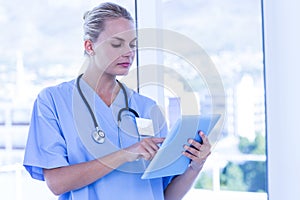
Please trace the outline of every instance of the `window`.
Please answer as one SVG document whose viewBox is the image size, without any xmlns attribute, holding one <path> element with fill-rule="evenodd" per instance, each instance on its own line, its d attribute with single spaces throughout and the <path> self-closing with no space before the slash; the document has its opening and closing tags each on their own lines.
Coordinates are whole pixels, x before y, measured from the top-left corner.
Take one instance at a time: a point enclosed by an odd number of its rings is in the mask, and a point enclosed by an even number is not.
<svg viewBox="0 0 300 200">
<path fill-rule="evenodd" d="M 200 48 L 203 53 L 216 71 L 225 93 L 225 100 L 211 93 L 212 87 L 201 73 L 196 72 L 192 61 L 196 49 L 190 48 L 183 52 L 191 52 L 190 59 L 163 47 L 171 47 L 164 41 L 160 41 L 160 37 L 155 37 L 151 48 L 140 49 L 138 53 L 139 68 L 133 68 L 125 82 L 142 93 L 155 99 L 164 108 L 170 128 L 181 113 L 207 113 L 225 109 L 226 115 L 225 122 L 220 135 L 216 132 L 214 152 L 207 162 L 194 187 L 185 199 L 195 199 L 199 196 L 211 199 L 219 199 L 228 195 L 228 199 L 243 199 L 244 194 L 248 199 L 263 200 L 267 199 L 266 188 L 265 123 L 264 92 L 261 19 L 261 2 L 257 0 L 207 0 L 157 0 L 153 1 L 115 0 L 129 9 L 133 15 L 137 14 L 139 28 L 154 36 L 160 33 L 183 38 Z M 86 1 L 82 0 L 38 1 L 34 0 L 26 1 L 15 0 L 13 1 L 3 1 L 0 7 L 0 25 L 5 28 L 1 29 L 0 45 L 0 83 L 4 86 L 0 91 L 0 182 L 1 198 L 6 199 L 55 199 L 44 182 L 32 180 L 21 165 L 29 120 L 30 110 L 37 93 L 44 87 L 75 78 L 84 60 L 82 42 L 82 17 L 84 12 L 103 1 L 98 0 Z M 193 99 L 193 103 L 198 109 L 192 109 L 190 105 L 180 109 L 179 105 L 188 105 L 188 99 Z M 183 44 L 181 40 L 174 40 L 174 48 L 180 49 Z M 138 73 L 139 89 L 136 81 Z M 134 12 L 137 3 L 137 13 Z"/>
<path fill-rule="evenodd" d="M 32 0 L 28 1 L 14 0 L 12 1 L 1 1 L 0 10 L 1 41 L 0 52 L 0 85 L 2 86 L 0 92 L 0 187 L 1 199 L 16 199 L 20 200 L 49 199 L 57 199 L 48 189 L 45 182 L 33 180 L 25 170 L 22 165 L 24 149 L 27 137 L 29 120 L 33 102 L 39 92 L 42 88 L 72 79 L 78 74 L 84 60 L 83 51 L 83 34 L 82 25 L 84 12 L 105 1 L 94 0 L 88 1 L 80 0 L 40 1 Z M 130 10 L 134 18 L 135 4 L 133 0 L 117 0 L 113 2 L 116 2 Z"/>
<path fill-rule="evenodd" d="M 164 108 L 171 127 L 175 116 L 185 111 L 176 109 L 174 113 L 169 113 L 168 110 L 178 108 L 178 104 L 187 105 L 182 99 L 189 99 L 185 95 L 197 96 L 197 103 L 199 110 L 193 111 L 201 114 L 210 113 L 213 105 L 215 109 L 226 108 L 226 119 L 220 136 L 214 146 L 213 153 L 206 164 L 205 169 L 200 175 L 193 189 L 185 199 L 195 199 L 198 195 L 216 199 L 222 197 L 230 199 L 242 199 L 244 194 L 249 199 L 267 199 L 266 171 L 264 87 L 262 39 L 262 25 L 261 0 L 248 0 L 244 1 L 228 0 L 214 0 L 210 1 L 198 0 L 185 1 L 181 0 L 164 0 L 160 1 L 147 2 L 138 1 L 138 8 L 139 28 L 147 28 L 147 27 L 172 31 L 176 34 L 180 34 L 193 41 L 204 50 L 212 61 L 222 80 L 226 98 L 225 102 L 216 100 L 212 103 L 212 93 L 202 74 L 194 71 L 195 67 L 177 52 L 171 52 L 163 48 L 164 40 L 160 41 L 162 48 L 156 48 L 156 54 L 148 50 L 141 50 L 141 63 L 144 55 L 147 61 L 140 66 L 140 75 L 144 78 L 149 71 L 143 72 L 143 66 L 158 65 L 155 72 L 158 82 L 157 90 L 161 92 L 164 100 L 159 101 Z M 184 80 L 173 78 L 172 80 L 176 86 L 168 87 L 161 87 L 167 83 L 170 76 L 183 76 Z M 149 85 L 143 86 L 142 93 L 153 97 L 153 89 L 146 89 Z M 183 40 L 174 40 L 174 45 L 185 47 Z M 195 48 L 189 48 L 190 54 L 200 55 Z M 183 86 L 187 84 L 192 88 L 193 94 Z M 183 88 L 186 93 L 177 93 L 179 87 Z M 188 113 L 194 112 L 187 109 Z"/>
</svg>

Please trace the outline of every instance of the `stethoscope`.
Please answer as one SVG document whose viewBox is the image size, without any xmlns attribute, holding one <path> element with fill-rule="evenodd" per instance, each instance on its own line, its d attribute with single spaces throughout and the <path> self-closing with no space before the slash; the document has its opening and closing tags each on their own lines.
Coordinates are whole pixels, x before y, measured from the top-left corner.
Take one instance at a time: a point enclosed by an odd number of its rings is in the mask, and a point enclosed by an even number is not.
<svg viewBox="0 0 300 200">
<path fill-rule="evenodd" d="M 84 102 L 84 103 L 88 109 L 89 112 L 94 124 L 95 129 L 92 133 L 92 135 L 91 135 L 95 142 L 101 144 L 105 142 L 105 134 L 103 130 L 101 130 L 98 124 L 94 113 L 91 108 L 82 91 L 80 85 L 80 80 L 83 75 L 84 74 L 80 74 L 77 78 L 76 83 L 77 89 L 79 93 L 80 96 Z M 128 103 L 128 99 L 127 92 L 125 88 L 122 83 L 120 83 L 117 79 L 117 82 L 119 85 L 124 94 L 125 103 L 125 107 L 119 110 L 117 119 L 118 121 L 118 128 L 121 121 L 121 116 L 123 111 L 128 111 L 134 114 L 136 116 L 134 117 L 139 117 L 138 113 L 133 109 L 129 107 Z"/>
</svg>

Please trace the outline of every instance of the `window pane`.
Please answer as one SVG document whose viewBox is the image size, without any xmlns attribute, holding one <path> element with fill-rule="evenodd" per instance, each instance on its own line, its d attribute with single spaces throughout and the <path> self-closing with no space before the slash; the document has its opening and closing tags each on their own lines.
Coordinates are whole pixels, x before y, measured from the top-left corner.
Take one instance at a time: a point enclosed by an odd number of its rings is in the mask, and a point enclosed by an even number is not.
<svg viewBox="0 0 300 200">
<path fill-rule="evenodd" d="M 23 1 L 19 0 L 8 1 L 0 0 L 0 23 L 1 29 L 0 36 L 0 84 L 1 86 L 0 95 L 0 189 L 1 199 L 20 199 L 24 200 L 29 199 L 57 199 L 51 193 L 44 182 L 33 180 L 22 166 L 23 157 L 27 136 L 29 120 L 33 102 L 39 92 L 42 88 L 73 79 L 77 76 L 84 60 L 83 47 L 83 14 L 105 0 L 62 0 L 56 1 L 48 0 L 44 1 L 34 0 Z M 110 2 L 115 2 L 127 8 L 135 18 L 134 7 L 135 5 L 134 0 L 116 0 Z"/>
<path fill-rule="evenodd" d="M 179 0 L 164 0 L 161 7 L 162 27 L 182 34 L 194 41 L 204 49 L 213 62 L 222 79 L 226 95 L 226 119 L 223 129 L 221 138 L 216 145 L 210 158 L 195 185 L 196 189 L 191 191 L 186 199 L 197 199 L 192 195 L 197 195 L 201 190 L 200 195 L 207 194 L 211 199 L 220 195 L 229 195 L 227 199 L 244 199 L 243 194 L 252 199 L 267 199 L 266 188 L 265 122 L 263 64 L 261 20 L 262 21 L 260 0 L 247 0 L 243 1 L 231 0 L 193 0 L 189 1 Z M 196 87 L 201 88 L 203 77 L 196 75 L 191 66 L 184 60 L 176 55 L 164 52 L 164 66 L 170 66 L 189 80 L 191 85 Z M 211 106 L 209 90 L 207 92 L 204 88 L 199 90 L 199 113 L 210 113 Z M 165 94 L 169 100 L 169 104 L 174 107 L 174 95 Z M 247 192 L 256 192 L 253 197 Z M 177 45 L 181 45 L 180 41 L 173 41 Z M 194 49 L 190 49 L 190 53 L 193 54 Z M 226 193 L 223 191 L 236 191 Z M 174 116 L 171 112 L 169 116 Z"/>
</svg>

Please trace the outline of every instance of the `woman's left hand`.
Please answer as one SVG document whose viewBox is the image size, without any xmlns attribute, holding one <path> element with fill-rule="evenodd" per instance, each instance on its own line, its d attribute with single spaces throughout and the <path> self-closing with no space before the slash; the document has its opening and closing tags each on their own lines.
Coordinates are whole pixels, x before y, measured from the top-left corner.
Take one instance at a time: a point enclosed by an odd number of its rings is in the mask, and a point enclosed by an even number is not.
<svg viewBox="0 0 300 200">
<path fill-rule="evenodd" d="M 206 135 L 201 131 L 200 130 L 199 134 L 202 139 L 203 143 L 202 144 L 193 139 L 189 139 L 188 142 L 191 145 L 184 145 L 184 149 L 187 150 L 183 152 L 183 156 L 184 155 L 191 159 L 190 167 L 194 170 L 198 170 L 197 171 L 201 170 L 207 158 L 211 153 L 211 145 Z"/>
</svg>

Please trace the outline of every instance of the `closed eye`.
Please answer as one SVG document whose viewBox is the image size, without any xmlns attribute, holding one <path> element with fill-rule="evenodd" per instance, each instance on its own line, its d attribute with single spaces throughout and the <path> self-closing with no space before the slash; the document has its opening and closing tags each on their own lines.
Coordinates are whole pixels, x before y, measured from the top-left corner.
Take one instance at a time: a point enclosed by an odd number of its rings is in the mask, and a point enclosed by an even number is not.
<svg viewBox="0 0 300 200">
<path fill-rule="evenodd" d="M 136 48 L 136 44 L 130 44 L 130 48 Z"/>
<path fill-rule="evenodd" d="M 137 44 L 137 38 L 134 38 L 130 43 L 130 45 L 129 43 L 130 48 L 136 48 Z"/>
<path fill-rule="evenodd" d="M 115 48 L 118 48 L 122 46 L 121 42 L 120 44 L 117 44 L 111 43 L 111 46 Z"/>
</svg>

